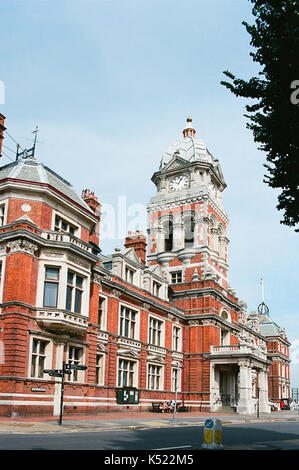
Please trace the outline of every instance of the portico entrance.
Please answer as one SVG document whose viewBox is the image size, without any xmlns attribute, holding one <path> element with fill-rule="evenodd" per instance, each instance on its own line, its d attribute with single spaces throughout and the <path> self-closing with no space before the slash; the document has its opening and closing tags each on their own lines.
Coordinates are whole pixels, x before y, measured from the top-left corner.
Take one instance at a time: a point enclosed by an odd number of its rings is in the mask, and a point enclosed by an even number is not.
<svg viewBox="0 0 299 470">
<path fill-rule="evenodd" d="M 232 364 L 233 365 L 215 365 L 214 370 L 213 399 L 212 405 L 214 410 L 220 411 L 222 409 L 235 411 L 238 398 L 237 389 L 238 391 L 238 367 Z"/>
</svg>

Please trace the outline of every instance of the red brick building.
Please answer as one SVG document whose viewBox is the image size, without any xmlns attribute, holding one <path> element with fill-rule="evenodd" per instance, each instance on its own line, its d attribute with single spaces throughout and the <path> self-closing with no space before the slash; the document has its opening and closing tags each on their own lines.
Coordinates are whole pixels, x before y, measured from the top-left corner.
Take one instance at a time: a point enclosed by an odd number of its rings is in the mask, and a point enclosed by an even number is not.
<svg viewBox="0 0 299 470">
<path fill-rule="evenodd" d="M 269 412 L 268 398 L 278 400 L 282 393 L 289 397 L 289 374 L 281 381 L 289 365 L 289 344 L 282 330 L 263 333 L 267 318 L 258 313 L 247 317 L 246 304 L 238 299 L 228 280 L 227 247 L 228 218 L 221 201 L 221 194 L 226 186 L 218 160 L 211 155 L 203 142 L 195 137 L 195 131 L 189 118 L 182 138 L 165 152 L 158 171 L 151 177 L 158 191 L 148 204 L 149 220 L 148 239 L 140 232 L 128 234 L 123 248 L 106 257 L 100 251 L 100 224 L 101 206 L 96 196 L 86 189 L 79 198 L 70 183 L 37 160 L 34 155 L 21 156 L 14 162 L 0 167 L 0 253 L 1 273 L 0 296 L 0 415 L 59 415 L 61 379 L 42 371 L 53 369 L 60 370 L 63 363 L 87 365 L 87 370 L 74 370 L 65 378 L 64 399 L 64 413 L 95 413 L 107 410 L 151 410 L 152 403 L 174 398 L 175 390 L 183 404 L 195 410 L 216 411 L 225 406 L 244 414 L 256 411 L 258 391 L 260 411 Z M 285 368 L 276 370 L 276 358 Z M 284 348 L 274 351 L 274 343 Z M 0 133 L 5 130 L 2 119 Z"/>
</svg>

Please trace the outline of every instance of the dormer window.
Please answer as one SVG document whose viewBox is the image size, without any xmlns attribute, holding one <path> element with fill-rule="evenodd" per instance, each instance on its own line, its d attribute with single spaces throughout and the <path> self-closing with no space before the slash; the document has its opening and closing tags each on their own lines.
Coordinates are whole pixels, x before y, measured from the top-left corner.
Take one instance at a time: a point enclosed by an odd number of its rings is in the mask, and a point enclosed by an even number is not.
<svg viewBox="0 0 299 470">
<path fill-rule="evenodd" d="M 133 284 L 134 280 L 134 278 L 135 270 L 134 270 L 131 268 L 127 266 L 125 268 L 125 278 L 126 282 Z"/>
<path fill-rule="evenodd" d="M 161 284 L 155 281 L 153 281 L 153 295 L 157 296 L 158 297 L 159 297 L 161 286 Z"/>
<path fill-rule="evenodd" d="M 77 228 L 77 227 L 73 225 L 66 220 L 57 215 L 55 217 L 55 221 L 54 230 L 56 231 L 60 231 L 70 233 L 71 235 L 75 235 Z"/>
</svg>

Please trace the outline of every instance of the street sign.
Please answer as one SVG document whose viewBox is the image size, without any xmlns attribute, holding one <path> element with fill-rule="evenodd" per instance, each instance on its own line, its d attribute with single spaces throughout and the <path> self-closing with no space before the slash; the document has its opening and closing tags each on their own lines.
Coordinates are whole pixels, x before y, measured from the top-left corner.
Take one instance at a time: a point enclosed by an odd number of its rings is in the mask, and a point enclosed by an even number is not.
<svg viewBox="0 0 299 470">
<path fill-rule="evenodd" d="M 65 369 L 68 370 L 84 370 L 88 369 L 88 367 L 84 365 L 76 364 L 65 364 Z"/>
<path fill-rule="evenodd" d="M 47 369 L 43 370 L 43 373 L 49 374 L 51 376 L 61 377 L 62 375 L 62 369 Z M 73 371 L 69 370 L 64 370 L 64 373 L 69 375 Z"/>
<path fill-rule="evenodd" d="M 62 373 L 56 372 L 55 371 L 47 373 L 50 375 L 48 376 L 61 377 L 62 377 Z"/>
<path fill-rule="evenodd" d="M 44 368 L 43 373 L 48 374 L 51 376 L 57 377 L 61 377 L 61 389 L 60 408 L 59 425 L 63 424 L 62 423 L 63 409 L 64 387 L 65 378 L 65 374 L 70 375 L 72 372 L 72 370 L 84 370 L 88 369 L 88 367 L 84 365 L 76 364 L 66 364 L 63 360 L 62 369 L 45 369 Z"/>
</svg>

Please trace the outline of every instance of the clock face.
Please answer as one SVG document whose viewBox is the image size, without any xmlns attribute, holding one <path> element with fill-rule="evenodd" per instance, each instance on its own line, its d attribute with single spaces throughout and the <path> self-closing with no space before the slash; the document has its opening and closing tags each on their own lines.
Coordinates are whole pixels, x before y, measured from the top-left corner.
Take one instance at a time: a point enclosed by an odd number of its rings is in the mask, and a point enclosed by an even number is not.
<svg viewBox="0 0 299 470">
<path fill-rule="evenodd" d="M 189 183 L 189 181 L 188 176 L 184 175 L 177 175 L 179 176 L 175 176 L 170 182 L 170 186 L 169 184 L 171 190 L 175 191 L 187 188 Z"/>
</svg>

